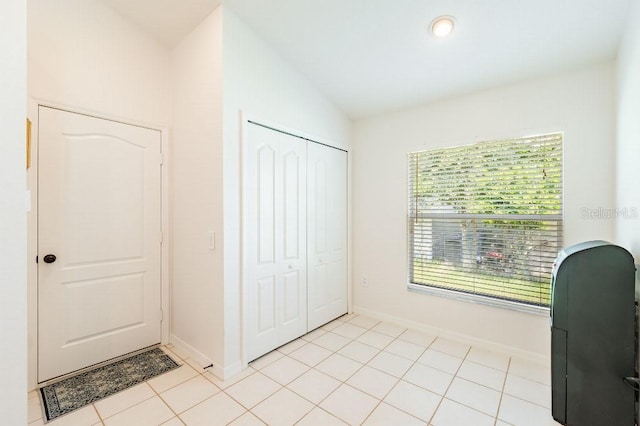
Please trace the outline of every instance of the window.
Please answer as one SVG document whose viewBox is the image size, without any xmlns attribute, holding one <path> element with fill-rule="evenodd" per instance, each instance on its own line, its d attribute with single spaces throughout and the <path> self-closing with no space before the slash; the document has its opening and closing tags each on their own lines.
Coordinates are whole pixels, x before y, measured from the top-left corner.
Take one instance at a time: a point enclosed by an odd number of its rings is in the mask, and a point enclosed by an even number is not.
<svg viewBox="0 0 640 426">
<path fill-rule="evenodd" d="M 562 245 L 562 133 L 540 136 L 479 143 L 473 145 L 411 153 L 408 158 L 409 180 L 409 276 L 411 288 L 439 288 L 469 295 L 475 299 L 508 301 L 528 305 L 548 307 L 550 303 L 550 281 L 552 264 Z"/>
</svg>

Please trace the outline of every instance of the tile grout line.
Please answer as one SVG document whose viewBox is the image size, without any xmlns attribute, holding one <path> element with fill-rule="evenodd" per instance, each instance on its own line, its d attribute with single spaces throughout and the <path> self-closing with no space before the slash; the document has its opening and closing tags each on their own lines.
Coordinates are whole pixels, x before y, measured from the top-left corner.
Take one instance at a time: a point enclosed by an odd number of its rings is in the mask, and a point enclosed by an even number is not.
<svg viewBox="0 0 640 426">
<path fill-rule="evenodd" d="M 473 364 L 485 367 L 505 374 L 502 389 L 504 389 L 504 383 L 506 383 L 508 371 L 511 361 L 510 355 L 507 367 L 507 371 L 504 371 L 490 367 L 486 365 L 475 362 L 467 358 L 474 346 L 471 346 L 462 360 L 463 361 L 458 368 L 453 376 L 452 382 L 450 383 L 445 392 L 445 396 L 443 396 L 443 400 L 446 399 L 468 408 L 474 411 L 494 418 L 494 425 L 499 420 L 498 417 L 500 402 L 504 393 L 481 383 L 465 378 L 458 376 L 458 374 L 464 362 L 469 362 Z M 455 378 L 469 382 L 495 392 L 500 392 L 500 398 L 495 417 L 486 413 L 459 401 L 446 398 L 446 393 L 449 389 Z"/>
<path fill-rule="evenodd" d="M 472 346 L 470 346 L 467 350 L 464 357 L 463 356 L 462 361 L 456 370 L 456 371 L 452 376 L 452 378 L 449 384 L 443 393 L 439 402 L 431 417 L 427 423 L 431 424 L 441 405 L 445 398 L 445 397 L 463 365 L 469 354 L 471 350 Z M 438 339 L 436 338 L 434 341 Z M 432 349 L 435 350 L 437 349 Z M 460 404 L 463 405 L 465 404 Z"/>
<path fill-rule="evenodd" d="M 323 402 L 337 391 L 341 386 L 341 385 L 345 385 L 350 387 L 358 391 L 361 390 L 354 388 L 345 382 L 348 380 L 365 366 L 367 364 L 363 364 L 355 360 L 353 360 L 337 352 L 342 349 L 351 343 L 356 340 L 353 338 L 348 338 L 337 333 L 333 333 L 332 331 L 327 330 L 327 333 L 331 333 L 337 336 L 349 339 L 349 342 L 332 351 L 332 355 L 330 355 L 320 362 L 314 366 L 310 368 L 320 373 L 339 381 L 341 384 L 337 386 L 334 390 L 330 392 L 316 404 L 314 408 L 316 407 L 324 411 L 328 411 L 319 406 Z M 338 355 L 347 359 L 354 362 L 357 362 L 363 365 L 357 369 L 357 370 L 344 380 L 340 380 L 320 370 L 316 369 L 316 367 L 329 358 L 334 355 Z M 308 401 L 304 396 L 300 395 L 292 389 L 292 392 Z M 340 420 L 344 422 L 345 420 L 339 418 L 333 414 L 329 413 Z M 343 324 L 347 324 L 349 322 L 343 322 Z M 332 328 L 332 330 L 339 327 L 340 326 Z M 370 329 L 364 329 L 368 331 Z M 288 354 L 284 355 L 288 357 Z M 313 411 L 313 409 L 309 411 L 309 412 Z M 309 413 L 306 413 L 304 417 Z M 312 343 L 311 341 L 307 343 Z M 323 347 L 325 349 L 329 348 Z M 317 345 L 321 347 L 323 346 Z"/>
<path fill-rule="evenodd" d="M 187 361 L 189 358 L 183 358 L 181 357 L 165 345 L 163 347 L 170 352 L 169 356 L 177 363 L 180 363 L 178 368 L 185 366 L 195 371 L 197 375 L 180 382 L 160 392 L 158 392 L 149 382 L 154 378 L 141 382 L 148 386 L 153 391 L 154 395 L 111 415 L 103 419 L 94 403 L 93 404 L 103 425 L 104 421 L 152 399 L 156 397 L 175 415 L 171 418 L 177 418 L 180 422 L 184 424 L 180 416 L 167 402 L 162 396 L 161 394 L 177 387 L 199 376 L 203 376 L 205 372 L 200 372 L 191 366 Z M 220 392 L 216 392 L 215 394 L 182 411 L 184 412 L 194 407 L 200 403 L 214 396 Z M 220 391 L 220 390 L 215 384 L 203 377 L 206 380 L 213 385 Z"/>
<path fill-rule="evenodd" d="M 316 408 L 323 409 L 319 405 L 326 397 L 317 404 L 296 392 L 292 389 L 287 388 L 289 385 L 312 369 L 315 370 L 315 367 L 315 366 L 310 366 L 294 358 L 289 356 L 292 353 L 313 342 L 314 341 L 308 341 L 302 338 L 304 336 L 300 336 L 300 337 L 292 341 L 285 344 L 278 348 L 274 349 L 274 351 L 278 351 L 282 356 L 277 359 L 270 362 L 266 364 L 256 371 L 256 372 L 261 374 L 270 380 L 271 380 L 278 384 L 280 388 L 274 392 L 268 395 L 263 399 L 252 407 L 248 408 L 239 401 L 234 398 L 231 395 L 227 394 L 228 396 L 238 403 L 249 412 L 256 417 L 261 421 L 263 420 L 258 416 L 252 410 L 259 405 L 264 402 L 275 394 L 283 389 L 286 389 L 304 400 L 312 404 L 312 408 L 307 412 L 299 419 L 294 423 L 298 423 L 312 411 Z M 304 365 L 309 368 L 305 372 L 296 377 L 290 381 L 285 385 L 283 385 L 267 375 L 260 370 L 262 370 L 274 364 L 285 357 L 300 363 Z M 286 353 L 279 351 L 279 349 L 292 343 L 299 340 L 301 339 L 305 343 Z M 240 380 L 229 387 L 229 388 L 251 376 L 256 373 L 253 373 L 248 376 Z M 325 332 L 317 338 L 321 337 L 326 334 L 332 332 L 329 330 L 325 330 Z M 332 355 L 327 356 L 326 359 L 333 355 L 337 353 L 337 351 L 332 351 Z M 330 349 L 323 347 L 319 345 L 315 345 L 328 350 Z M 326 375 L 327 374 L 317 370 L 316 371 Z M 347 322 L 341 321 L 344 325 Z M 331 333 L 337 336 L 340 336 L 335 333 Z M 337 318 L 331 322 L 339 320 Z M 321 329 L 322 326 L 314 330 Z M 321 360 L 316 366 L 321 363 Z M 339 350 L 343 347 L 341 347 L 337 350 Z M 338 327 L 337 325 L 334 329 Z M 269 355 L 266 354 L 262 356 Z M 333 393 L 332 391 L 329 395 Z M 335 378 L 331 376 L 330 377 Z"/>
<path fill-rule="evenodd" d="M 152 385 L 148 383 L 148 381 L 143 382 L 146 383 L 151 389 L 155 395 L 151 397 L 139 402 L 140 403 L 133 405 L 135 406 L 140 405 L 140 404 L 149 400 L 157 396 L 160 400 L 174 415 L 174 417 L 178 417 L 178 415 L 168 403 L 164 400 L 160 394 Z M 176 385 L 163 391 L 164 392 L 165 392 L 178 386 L 185 382 L 191 379 L 187 379 L 187 380 Z M 188 365 L 184 359 L 180 358 L 185 364 Z M 121 413 L 127 410 L 122 410 L 124 411 L 118 412 Z M 182 421 L 181 418 L 180 421 Z M 131 408 L 134 406 L 130 407 Z M 109 416 L 112 417 L 114 416 Z"/>
<path fill-rule="evenodd" d="M 420 355 L 400 378 L 392 375 L 391 376 L 396 378 L 397 380 L 396 384 L 388 391 L 382 399 L 379 399 L 379 402 L 373 410 L 368 414 L 367 419 L 379 405 L 384 402 L 384 398 L 395 389 L 400 382 L 406 376 L 407 372 L 417 364 L 423 365 L 424 364 L 418 363 L 418 359 L 429 349 L 436 351 L 442 354 L 448 355 L 462 360 L 456 371 L 452 376 L 452 379 L 445 393 L 445 395 L 454 380 L 457 375 L 464 362 L 467 358 L 472 348 L 470 344 L 463 358 L 459 358 L 456 356 L 446 352 L 444 352 L 434 348 L 431 348 L 431 345 L 441 336 L 436 336 L 425 348 Z M 421 386 L 413 384 L 410 382 L 406 382 L 418 387 L 424 390 L 435 394 L 436 395 L 440 396 L 440 400 L 435 410 L 433 415 L 431 416 L 430 421 L 426 423 L 429 424 L 435 415 L 440 405 L 445 398 L 444 395 L 440 395 L 428 389 L 426 389 Z M 401 333 L 385 346 L 381 349 L 376 348 L 381 352 L 388 347 L 394 342 L 398 340 L 409 343 L 414 343 L 400 339 L 400 336 L 409 329 L 405 328 L 402 333 Z M 395 406 L 392 405 L 390 406 L 408 415 L 417 419 L 419 419 L 411 414 Z M 482 414 L 486 414 L 473 408 L 459 402 L 457 403 L 473 410 L 477 412 Z M 388 374 L 387 372 L 380 370 L 372 366 L 368 365 L 368 361 L 365 365 L 366 365 L 370 368 L 375 369 L 375 370 L 383 373 Z M 452 374 L 434 367 L 432 367 L 427 365 L 427 367 L 433 368 L 443 372 L 450 375 Z M 371 396 L 377 399 L 378 398 L 363 391 L 366 394 Z M 379 333 L 385 335 L 389 337 L 394 337 L 384 333 Z M 396 355 L 388 351 L 387 353 L 394 355 Z M 476 383 L 476 384 L 480 385 L 486 388 L 486 386 Z M 368 330 L 371 331 L 374 326 Z M 345 382 L 346 385 L 353 387 L 348 384 Z M 356 339 L 351 340 L 356 342 Z M 400 356 L 401 358 L 406 359 L 406 358 Z M 475 383 L 474 381 L 470 383 Z M 418 420 L 422 421 L 421 419 Z"/>
<path fill-rule="evenodd" d="M 237 417 L 233 419 L 228 423 L 230 423 L 234 421 L 251 410 L 245 407 L 240 401 L 236 400 L 233 396 L 226 392 L 226 388 L 227 389 L 259 372 L 256 369 L 255 371 L 239 380 L 231 385 L 223 389 L 213 383 L 220 391 L 215 394 L 208 397 L 182 412 L 183 414 L 192 409 L 204 403 L 210 399 L 222 393 L 236 403 L 245 410 L 244 412 Z M 179 420 L 184 424 L 185 423 L 180 415 L 178 415 Z M 247 368 L 252 368 L 251 366 Z M 212 381 L 206 379 L 210 382 Z"/>
<path fill-rule="evenodd" d="M 98 416 L 99 422 L 102 425 L 104 425 L 104 420 L 100 414 L 96 406 L 95 407 L 95 403 L 92 403 L 91 405 L 93 408 L 97 416 Z"/>
<path fill-rule="evenodd" d="M 295 422 L 294 425 L 297 425 L 302 421 L 313 411 L 317 408 L 318 409 L 322 411 L 341 422 L 344 423 L 344 421 L 335 415 L 329 412 L 321 407 L 317 405 L 315 405 L 309 412 L 305 413 L 305 415 Z"/>
<path fill-rule="evenodd" d="M 498 424 L 500 410 L 502 403 L 503 400 L 506 383 L 511 365 L 511 357 L 510 357 L 508 362 L 507 369 L 503 383 L 497 410 L 495 419 L 494 424 L 494 426 Z"/>
<path fill-rule="evenodd" d="M 397 386 L 411 369 L 418 363 L 417 360 L 424 355 L 431 345 L 436 339 L 434 338 L 423 350 L 420 355 L 415 359 L 411 365 L 400 378 L 396 377 L 397 381 L 387 392 L 379 401 L 379 402 L 376 406 L 369 414 L 365 419 L 365 422 L 381 404 L 385 403 L 384 400 Z M 397 340 L 405 341 L 398 338 L 403 334 L 409 329 L 405 329 L 400 335 L 393 340 L 386 346 L 379 351 L 381 352 L 385 350 L 383 349 L 388 347 Z M 388 404 L 390 406 L 412 417 L 421 421 L 423 420 L 401 409 L 392 405 Z M 375 369 L 375 367 L 369 366 L 371 368 Z M 429 424 L 429 420 L 425 423 Z M 411 341 L 406 343 L 412 343 Z M 377 369 L 376 369 L 378 371 L 382 371 Z M 389 373 L 383 372 L 387 374 Z"/>
<path fill-rule="evenodd" d="M 292 389 L 289 389 L 287 384 L 285 387 L 296 395 L 300 397 L 314 405 L 315 406 L 300 419 L 296 423 L 300 421 L 316 408 L 324 411 L 328 413 L 334 417 L 339 419 L 341 421 L 345 421 L 339 418 L 321 407 L 320 404 L 336 392 L 342 385 L 346 385 L 355 390 L 363 393 L 368 396 L 378 399 L 378 398 L 373 396 L 354 387 L 348 384 L 347 381 L 361 370 L 362 370 L 367 363 L 362 363 L 356 360 L 354 360 L 339 353 L 338 352 L 351 343 L 355 341 L 360 336 L 368 331 L 373 327 L 379 323 L 379 322 L 368 328 L 357 326 L 364 329 L 367 330 L 354 338 L 350 338 L 331 331 L 341 326 L 334 327 L 330 330 L 325 330 L 327 332 L 317 338 L 319 338 L 323 336 L 328 333 L 334 334 L 335 335 L 349 340 L 349 342 L 339 347 L 335 350 L 331 350 L 327 348 L 317 344 L 315 345 L 325 349 L 329 350 L 333 353 L 328 356 L 317 364 L 313 366 L 309 366 L 306 364 L 309 368 L 306 372 L 302 374 L 295 379 L 288 383 L 289 384 L 296 380 L 300 377 L 308 372 L 308 371 L 313 370 L 339 381 L 341 384 L 337 386 L 334 390 L 330 392 L 323 398 L 317 403 L 309 400 L 303 396 L 299 394 Z M 344 380 L 340 380 L 320 370 L 316 369 L 316 367 L 329 358 L 334 355 L 338 355 L 344 358 L 357 363 L 362 364 L 357 370 Z M 301 362 L 294 358 L 289 356 L 290 354 L 301 348 L 297 348 L 289 353 L 283 355 L 296 361 Z M 304 345 L 312 343 L 315 339 L 311 341 L 309 341 Z M 349 321 L 341 321 L 345 324 L 349 323 Z M 383 351 L 381 349 L 375 348 L 379 352 Z M 356 315 L 353 319 L 357 318 L 358 315 Z M 266 366 L 262 368 L 266 368 Z"/>
<path fill-rule="evenodd" d="M 369 417 L 378 407 L 382 403 L 382 399 L 379 399 L 346 383 L 347 381 L 361 370 L 372 360 L 370 360 L 365 363 L 360 363 L 363 365 L 358 369 L 346 379 L 342 381 L 342 385 L 345 385 L 357 391 L 364 393 L 364 394 L 372 397 L 379 401 L 376 405 L 367 415 L 362 421 L 361 424 L 365 422 Z M 363 327 L 366 331 L 355 338 L 350 339 L 350 342 L 344 345 L 334 352 L 334 356 L 335 354 L 345 357 L 343 358 L 351 359 L 340 354 L 337 352 L 349 344 L 357 340 L 357 338 L 363 335 L 369 331 L 373 331 L 372 329 L 376 326 L 381 323 L 380 321 L 368 328 Z M 322 409 L 319 405 L 328 398 L 336 392 L 341 386 L 339 386 L 327 395 L 319 402 L 318 402 L 317 406 Z M 376 356 L 392 343 L 396 339 L 394 339 L 382 348 L 374 348 L 379 350 L 378 352 L 372 359 Z M 340 419 L 342 422 L 343 420 L 346 424 L 346 420 Z M 362 342 L 358 342 L 363 344 L 367 345 Z M 374 367 L 368 366 L 372 369 Z M 357 362 L 359 361 L 351 360 Z"/>
<path fill-rule="evenodd" d="M 500 403 L 502 399 L 503 392 L 490 387 L 481 383 L 476 382 L 466 378 L 457 376 L 457 371 L 454 377 L 455 378 L 457 377 L 461 380 L 480 386 L 489 390 L 495 391 L 500 393 L 499 404 L 495 416 L 491 416 L 491 415 L 477 409 L 459 401 L 451 399 L 449 400 L 451 401 L 468 408 L 482 414 L 486 415 L 490 417 L 494 417 L 495 421 L 499 420 L 498 419 L 498 415 Z M 505 372 L 505 382 L 507 377 L 507 373 Z M 500 369 L 495 371 L 501 371 Z M 468 361 L 473 362 L 474 361 Z M 490 368 L 492 367 L 487 367 Z M 445 398 L 448 399 L 450 398 Z"/>
<path fill-rule="evenodd" d="M 180 419 L 179 415 L 157 391 L 150 385 L 149 385 L 156 394 L 157 397 L 161 400 L 163 404 L 165 404 L 174 415 L 174 417 L 177 417 L 183 424 L 181 417 Z M 191 380 L 192 379 L 188 379 L 188 380 L 177 385 L 162 392 L 165 392 Z M 188 410 L 189 409 L 193 408 L 194 407 L 189 407 L 189 408 L 183 411 L 183 412 Z M 208 399 L 207 397 L 205 400 Z"/>
<path fill-rule="evenodd" d="M 222 391 L 226 394 L 226 395 L 232 399 L 242 407 L 246 409 L 244 410 L 250 411 L 284 388 L 286 388 L 278 382 L 272 379 L 259 371 L 257 371 L 237 382 Z M 250 408 L 245 405 L 240 401 L 227 392 L 226 390 L 256 374 L 259 374 L 263 376 L 277 384 L 279 388 L 273 392 L 269 394 L 251 407 Z"/>
</svg>

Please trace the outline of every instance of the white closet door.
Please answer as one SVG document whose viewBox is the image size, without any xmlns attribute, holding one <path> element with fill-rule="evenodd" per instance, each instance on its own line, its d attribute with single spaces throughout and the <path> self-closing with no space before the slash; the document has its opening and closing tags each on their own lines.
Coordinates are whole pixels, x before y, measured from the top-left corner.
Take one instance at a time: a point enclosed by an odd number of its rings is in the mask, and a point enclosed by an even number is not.
<svg viewBox="0 0 640 426">
<path fill-rule="evenodd" d="M 308 329 L 312 330 L 347 312 L 347 153 L 343 151 L 315 143 L 308 143 L 308 171 L 307 175 L 308 199 Z"/>
<path fill-rule="evenodd" d="M 306 143 L 297 138 L 249 123 L 245 163 L 245 237 L 245 278 L 248 312 L 246 312 L 247 330 L 245 359 L 252 360 L 307 332 L 306 230 Z"/>
</svg>

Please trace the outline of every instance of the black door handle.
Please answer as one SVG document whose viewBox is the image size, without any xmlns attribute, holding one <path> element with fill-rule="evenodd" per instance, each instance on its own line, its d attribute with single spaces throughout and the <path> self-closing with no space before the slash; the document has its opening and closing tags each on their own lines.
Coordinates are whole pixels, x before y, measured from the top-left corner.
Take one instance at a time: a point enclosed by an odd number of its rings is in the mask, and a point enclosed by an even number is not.
<svg viewBox="0 0 640 426">
<path fill-rule="evenodd" d="M 56 256 L 52 254 L 48 254 L 44 256 L 43 261 L 46 263 L 52 263 L 56 261 Z"/>
</svg>

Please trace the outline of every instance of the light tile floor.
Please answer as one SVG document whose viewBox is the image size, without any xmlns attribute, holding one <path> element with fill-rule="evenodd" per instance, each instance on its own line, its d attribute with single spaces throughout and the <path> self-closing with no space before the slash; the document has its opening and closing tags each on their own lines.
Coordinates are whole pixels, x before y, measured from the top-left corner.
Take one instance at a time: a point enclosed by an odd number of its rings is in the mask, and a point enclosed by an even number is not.
<svg viewBox="0 0 640 426">
<path fill-rule="evenodd" d="M 493 353 L 466 344 L 432 336 L 362 316 L 351 314 L 340 318 L 252 362 L 247 370 L 227 381 L 220 381 L 170 345 L 164 349 L 183 365 L 179 368 L 49 423 L 53 426 L 76 425 L 240 425 L 404 425 L 459 426 L 463 425 L 528 426 L 556 425 L 550 414 L 550 373 L 549 368 L 504 354 Z M 43 421 L 37 392 L 29 393 L 29 426 L 42 425 Z"/>
</svg>

